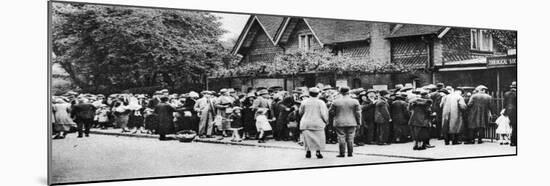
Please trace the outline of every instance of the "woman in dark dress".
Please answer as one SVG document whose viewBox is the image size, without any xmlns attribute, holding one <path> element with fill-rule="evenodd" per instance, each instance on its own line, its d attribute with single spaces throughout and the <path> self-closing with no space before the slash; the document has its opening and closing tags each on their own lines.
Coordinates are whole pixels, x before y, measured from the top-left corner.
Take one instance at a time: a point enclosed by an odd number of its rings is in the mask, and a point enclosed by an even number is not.
<svg viewBox="0 0 550 186">
<path fill-rule="evenodd" d="M 198 133 L 198 122 L 195 122 L 197 117 L 197 113 L 194 110 L 195 100 L 189 97 L 187 97 L 183 103 L 182 107 L 178 109 L 182 122 L 182 130 L 193 130 Z"/>
<path fill-rule="evenodd" d="M 278 108 L 279 114 L 277 118 L 276 124 L 276 128 L 278 133 L 276 136 L 279 138 L 275 140 L 281 140 L 288 141 L 289 139 L 289 131 L 287 125 L 289 123 L 288 116 L 293 110 L 293 105 L 294 101 L 293 97 L 289 96 L 287 96 L 278 104 Z"/>
<path fill-rule="evenodd" d="M 243 105 L 242 110 L 242 117 L 244 133 L 243 138 L 248 139 L 254 138 L 255 134 L 256 136 L 257 130 L 255 124 L 255 117 L 254 119 L 255 114 L 254 110 L 252 107 L 255 97 L 253 93 L 248 95 L 245 99 L 242 104 Z"/>
<path fill-rule="evenodd" d="M 141 130 L 144 126 L 144 112 L 145 108 L 143 107 L 140 108 L 132 109 L 130 112 L 128 124 L 128 128 L 134 132 L 131 133 L 137 133 L 139 130 L 140 134 L 144 132 Z"/>
<path fill-rule="evenodd" d="M 429 128 L 430 130 L 431 112 L 431 108 L 432 100 L 430 99 L 418 98 L 414 98 L 410 100 L 409 110 L 411 111 L 411 116 L 409 122 L 410 127 L 411 125 L 412 132 L 412 136 L 415 143 L 413 150 L 425 150 L 428 144 L 423 142 L 428 141 L 430 137 Z"/>
</svg>

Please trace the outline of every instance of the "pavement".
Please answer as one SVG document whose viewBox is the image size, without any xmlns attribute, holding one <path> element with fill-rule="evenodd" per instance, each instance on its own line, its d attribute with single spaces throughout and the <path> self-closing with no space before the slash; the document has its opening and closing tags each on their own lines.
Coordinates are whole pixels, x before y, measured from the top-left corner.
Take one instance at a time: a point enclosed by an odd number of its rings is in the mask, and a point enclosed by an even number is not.
<svg viewBox="0 0 550 186">
<path fill-rule="evenodd" d="M 435 140 L 433 139 L 429 142 L 437 147 L 420 151 L 412 150 L 413 142 L 387 145 L 372 145 L 358 146 L 354 147 L 354 154 L 358 154 L 374 156 L 397 157 L 422 160 L 441 159 L 447 159 L 471 157 L 487 156 L 516 155 L 516 147 L 511 147 L 507 145 L 501 145 L 495 140 L 492 141 L 488 139 L 483 140 L 486 143 L 468 145 L 464 144 L 460 145 L 445 145 L 443 140 Z M 268 140 L 267 143 L 258 143 L 257 140 L 245 140 L 241 142 L 232 142 L 229 137 L 220 140 L 217 136 L 216 138 L 196 138 L 194 142 L 210 143 L 232 145 L 247 146 L 271 148 L 288 149 L 303 149 L 303 147 L 296 143 L 291 141 L 282 141 Z M 158 138 L 158 135 L 145 134 L 135 133 L 137 134 L 126 133 L 122 133 L 120 129 L 110 129 L 106 130 L 96 129 L 92 129 L 92 133 L 98 134 L 130 137 L 151 138 Z M 325 152 L 338 152 L 338 144 L 327 144 Z"/>
<path fill-rule="evenodd" d="M 422 151 L 412 151 L 412 143 L 385 145 L 387 146 L 369 145 L 354 147 L 354 157 L 337 158 L 338 150 L 338 144 L 327 144 L 323 159 L 318 159 L 314 156 L 310 159 L 305 158 L 303 147 L 294 142 L 269 140 L 265 143 L 259 143 L 255 140 L 247 140 L 240 142 L 231 142 L 228 137 L 221 140 L 214 138 L 201 138 L 189 143 L 183 143 L 176 140 L 166 141 L 158 141 L 158 135 L 121 133 L 121 129 L 111 129 L 107 130 L 93 129 L 89 137 L 77 138 L 75 133 L 69 134 L 66 139 L 52 140 L 51 151 L 51 183 L 78 183 L 92 181 L 112 180 L 174 176 L 183 175 L 197 175 L 234 172 L 321 167 L 364 164 L 374 164 L 394 162 L 405 162 L 482 156 L 515 155 L 516 147 L 505 146 L 489 141 L 482 144 L 445 146 L 441 140 L 432 140 L 432 144 L 437 147 Z"/>
</svg>

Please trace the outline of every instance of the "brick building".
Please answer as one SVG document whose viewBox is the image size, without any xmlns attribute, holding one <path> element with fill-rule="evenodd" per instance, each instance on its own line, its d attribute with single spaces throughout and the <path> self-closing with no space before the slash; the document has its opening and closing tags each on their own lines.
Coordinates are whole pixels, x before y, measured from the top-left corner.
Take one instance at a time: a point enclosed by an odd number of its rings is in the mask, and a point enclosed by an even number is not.
<svg viewBox="0 0 550 186">
<path fill-rule="evenodd" d="M 504 90 L 506 86 L 516 79 L 516 57 L 510 48 L 495 44 L 490 31 L 480 29 L 388 23 L 309 18 L 256 15 L 251 14 L 231 53 L 242 56 L 241 64 L 273 61 L 276 55 L 298 49 L 305 50 L 328 49 L 335 53 L 345 53 L 364 62 L 400 63 L 411 69 L 411 72 L 401 73 L 366 73 L 349 72 L 333 73 L 327 72 L 303 73 L 291 78 L 285 75 L 269 76 L 208 78 L 208 87 L 214 90 L 224 87 L 230 87 L 244 89 L 251 87 L 263 87 L 280 86 L 288 90 L 303 86 L 313 86 L 318 83 L 337 85 L 346 85 L 355 88 L 359 87 L 370 88 L 376 85 L 387 85 L 390 89 L 396 84 L 412 83 L 419 86 L 431 83 L 444 82 L 453 86 L 475 86 L 483 83 L 493 90 Z"/>
</svg>

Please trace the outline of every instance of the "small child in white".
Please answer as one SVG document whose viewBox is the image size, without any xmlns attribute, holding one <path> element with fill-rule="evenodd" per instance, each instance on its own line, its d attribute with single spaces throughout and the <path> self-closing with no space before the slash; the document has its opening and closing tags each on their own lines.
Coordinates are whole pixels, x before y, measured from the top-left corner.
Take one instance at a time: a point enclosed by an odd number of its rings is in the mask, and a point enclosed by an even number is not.
<svg viewBox="0 0 550 186">
<path fill-rule="evenodd" d="M 266 134 L 272 131 L 272 130 L 269 119 L 267 117 L 267 109 L 265 108 L 260 108 L 259 110 L 258 108 L 256 119 L 256 123 L 255 123 L 257 130 L 259 133 L 258 139 L 259 139 L 258 143 L 265 143 L 266 136 L 269 134 Z"/>
<path fill-rule="evenodd" d="M 499 139 L 500 145 L 507 145 L 511 142 L 510 141 L 509 137 L 512 131 L 512 129 L 510 125 L 510 121 L 508 117 L 503 115 L 503 114 L 505 111 L 505 109 L 504 108 L 501 112 L 499 117 L 497 118 L 496 123 L 498 126 L 495 133 L 499 135 Z"/>
<path fill-rule="evenodd" d="M 232 137 L 231 141 L 236 142 L 241 142 L 242 140 L 239 134 L 239 131 L 243 128 L 241 112 L 242 108 L 240 107 L 234 107 L 232 110 L 232 114 L 230 115 L 231 127 L 232 133 Z"/>
</svg>

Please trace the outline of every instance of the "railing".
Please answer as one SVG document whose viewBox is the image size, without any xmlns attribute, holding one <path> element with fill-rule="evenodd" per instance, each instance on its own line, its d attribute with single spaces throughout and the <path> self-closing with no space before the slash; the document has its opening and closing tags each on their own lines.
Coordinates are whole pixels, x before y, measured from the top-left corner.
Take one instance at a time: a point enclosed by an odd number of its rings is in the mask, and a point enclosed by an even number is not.
<svg viewBox="0 0 550 186">
<path fill-rule="evenodd" d="M 493 97 L 493 108 L 495 108 L 490 119 L 491 122 L 489 124 L 485 129 L 483 132 L 483 137 L 487 139 L 495 140 L 498 139 L 498 135 L 496 133 L 497 126 L 495 122 L 496 120 L 499 116 L 500 115 L 500 111 L 504 108 L 504 92 L 502 91 L 498 92 L 494 91 L 495 92 L 489 92 L 487 93 Z"/>
</svg>

